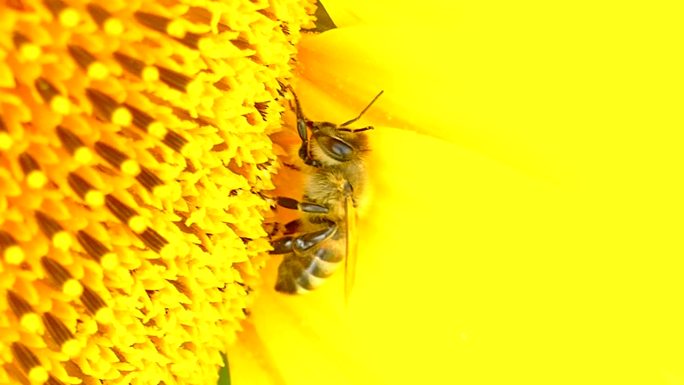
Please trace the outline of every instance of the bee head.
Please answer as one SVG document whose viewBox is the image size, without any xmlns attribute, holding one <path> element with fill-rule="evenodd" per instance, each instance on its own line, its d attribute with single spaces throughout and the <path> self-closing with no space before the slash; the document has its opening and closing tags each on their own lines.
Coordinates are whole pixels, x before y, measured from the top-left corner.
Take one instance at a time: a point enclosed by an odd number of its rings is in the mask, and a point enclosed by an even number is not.
<svg viewBox="0 0 684 385">
<path fill-rule="evenodd" d="M 332 167 L 352 161 L 360 160 L 362 153 L 368 151 L 367 138 L 363 132 L 372 129 L 371 126 L 356 128 L 347 127 L 360 119 L 363 115 L 384 92 L 380 91 L 362 111 L 356 117 L 338 125 L 333 123 L 322 121 L 312 121 L 306 118 L 302 110 L 298 99 L 292 87 L 288 87 L 293 95 L 295 103 L 294 107 L 297 118 L 297 132 L 302 142 L 298 155 L 308 164 L 317 167 L 325 166 Z"/>
</svg>

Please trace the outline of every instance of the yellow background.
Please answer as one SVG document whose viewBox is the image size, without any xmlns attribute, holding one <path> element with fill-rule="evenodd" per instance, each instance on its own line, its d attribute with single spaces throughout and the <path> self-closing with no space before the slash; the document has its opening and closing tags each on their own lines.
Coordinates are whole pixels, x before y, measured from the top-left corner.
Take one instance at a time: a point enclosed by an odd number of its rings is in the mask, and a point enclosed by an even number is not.
<svg viewBox="0 0 684 385">
<path fill-rule="evenodd" d="M 265 292 L 252 309 L 254 327 L 273 361 L 276 382 L 299 384 L 684 384 L 684 265 L 683 110 L 682 9 L 674 2 L 447 2 L 324 2 L 341 28 L 303 41 L 300 47 L 298 92 L 309 118 L 341 122 L 355 115 L 381 88 L 386 91 L 364 120 L 378 126 L 371 134 L 374 151 L 369 161 L 374 201 L 360 224 L 360 250 L 357 283 L 349 305 L 343 307 L 340 273 L 317 292 L 305 297 L 284 297 Z M 231 355 L 237 385 L 243 372 L 235 353 Z M 266 288 L 274 282 L 272 265 Z"/>
</svg>

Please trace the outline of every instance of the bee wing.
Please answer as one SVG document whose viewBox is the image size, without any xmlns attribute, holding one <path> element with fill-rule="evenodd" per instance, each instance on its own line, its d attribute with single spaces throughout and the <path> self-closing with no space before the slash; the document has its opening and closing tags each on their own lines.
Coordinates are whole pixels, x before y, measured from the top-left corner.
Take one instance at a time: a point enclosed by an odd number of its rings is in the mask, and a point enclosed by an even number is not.
<svg viewBox="0 0 684 385">
<path fill-rule="evenodd" d="M 345 262 L 345 300 L 348 300 L 354 283 L 356 270 L 357 248 L 356 211 L 351 198 L 347 198 L 345 204 L 346 239 Z"/>
</svg>

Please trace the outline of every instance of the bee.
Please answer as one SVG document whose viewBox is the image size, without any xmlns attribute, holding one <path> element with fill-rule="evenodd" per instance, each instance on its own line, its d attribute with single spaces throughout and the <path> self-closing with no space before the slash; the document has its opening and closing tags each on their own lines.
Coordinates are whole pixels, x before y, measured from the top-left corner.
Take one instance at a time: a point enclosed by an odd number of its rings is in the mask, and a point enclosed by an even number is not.
<svg viewBox="0 0 684 385">
<path fill-rule="evenodd" d="M 276 205 L 286 208 L 301 211 L 301 217 L 285 225 L 285 235 L 272 241 L 272 254 L 285 254 L 279 267 L 275 289 L 280 292 L 294 294 L 313 290 L 335 271 L 340 263 L 344 260 L 345 272 L 345 294 L 347 298 L 354 282 L 356 251 L 356 210 L 364 196 L 365 176 L 364 156 L 369 150 L 367 132 L 374 127 L 349 128 L 349 125 L 359 120 L 381 95 L 382 91 L 354 118 L 339 125 L 324 121 L 311 121 L 304 115 L 299 101 L 293 89 L 288 87 L 295 101 L 296 127 L 301 143 L 298 154 L 304 164 L 303 169 L 307 176 L 301 201 L 287 197 L 275 197 Z"/>
</svg>

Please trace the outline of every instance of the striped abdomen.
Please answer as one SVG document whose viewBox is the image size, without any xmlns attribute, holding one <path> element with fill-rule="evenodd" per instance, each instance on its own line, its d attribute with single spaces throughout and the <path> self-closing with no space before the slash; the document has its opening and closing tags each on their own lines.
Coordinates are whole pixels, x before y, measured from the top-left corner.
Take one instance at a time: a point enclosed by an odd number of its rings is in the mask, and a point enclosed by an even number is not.
<svg viewBox="0 0 684 385">
<path fill-rule="evenodd" d="M 282 292 L 292 294 L 306 292 L 317 288 L 325 279 L 332 275 L 337 268 L 344 259 L 344 243 L 334 237 L 323 242 L 317 246 L 302 252 L 294 252 L 286 255 L 280 265 L 278 271 L 278 276 L 276 286 L 276 290 Z"/>
</svg>

